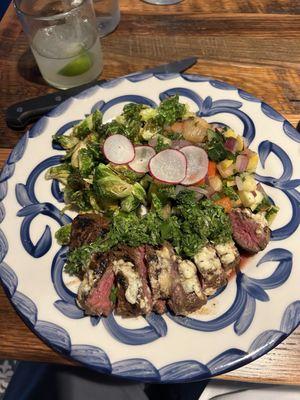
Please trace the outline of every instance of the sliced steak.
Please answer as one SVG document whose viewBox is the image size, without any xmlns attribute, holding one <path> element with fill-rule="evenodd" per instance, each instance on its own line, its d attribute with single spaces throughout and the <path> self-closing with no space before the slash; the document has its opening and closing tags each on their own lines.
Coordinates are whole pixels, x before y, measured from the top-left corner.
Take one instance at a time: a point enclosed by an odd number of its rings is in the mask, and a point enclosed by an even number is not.
<svg viewBox="0 0 300 400">
<path fill-rule="evenodd" d="M 85 310 L 86 314 L 97 316 L 103 315 L 107 316 L 112 312 L 114 305 L 111 299 L 111 293 L 114 286 L 114 274 L 110 257 L 110 253 L 98 253 L 93 256 L 93 269 L 88 269 L 86 273 L 84 274 L 83 279 L 78 290 L 77 298 L 77 302 L 80 307 Z"/>
<path fill-rule="evenodd" d="M 233 233 L 233 237 L 238 246 L 243 249 L 252 254 L 256 253 L 262 250 L 266 247 L 270 240 L 270 230 L 266 220 L 262 214 L 256 214 L 252 213 L 249 209 L 243 209 L 237 208 L 232 211 L 229 215 L 231 221 Z"/>
<path fill-rule="evenodd" d="M 183 260 L 179 258 L 177 260 L 178 264 L 178 268 L 180 276 L 180 280 L 184 290 L 186 294 L 195 293 L 196 295 L 202 303 L 203 306 L 207 301 L 206 296 L 202 290 L 200 282 L 198 278 L 197 272 L 197 268 L 193 262 L 189 260 Z"/>
<path fill-rule="evenodd" d="M 172 259 L 171 274 L 171 289 L 170 298 L 168 302 L 169 307 L 173 311 L 175 315 L 183 315 L 185 316 L 200 309 L 206 302 L 206 297 L 202 291 L 197 275 L 190 264 L 186 264 L 187 261 L 183 261 L 173 255 Z M 193 264 L 192 262 L 188 262 L 189 263 Z"/>
<path fill-rule="evenodd" d="M 145 257 L 148 268 L 148 273 L 152 294 L 154 310 L 160 314 L 164 312 L 165 308 L 165 301 L 170 297 L 171 283 L 171 267 L 172 263 L 171 256 L 168 246 L 163 246 L 159 249 L 156 249 L 151 246 L 146 246 L 145 251 Z"/>
<path fill-rule="evenodd" d="M 167 310 L 166 300 L 164 300 L 158 299 L 160 300 L 156 300 L 153 306 L 153 311 L 156 313 L 161 315 L 165 313 Z"/>
<path fill-rule="evenodd" d="M 152 309 L 152 302 L 151 293 L 147 281 L 147 274 L 146 267 L 144 263 L 144 258 L 145 252 L 143 247 L 132 248 L 127 246 L 121 246 L 113 251 L 113 269 L 116 276 L 117 284 L 117 297 L 116 314 L 126 317 L 149 314 Z"/>
<path fill-rule="evenodd" d="M 109 225 L 109 221 L 105 218 L 98 214 L 89 213 L 85 214 L 78 214 L 72 222 L 70 242 L 70 251 L 85 244 L 89 244 L 95 241 L 98 237 L 103 235 L 107 232 Z"/>
<path fill-rule="evenodd" d="M 207 296 L 211 295 L 215 293 L 217 289 L 225 285 L 227 281 L 226 274 L 217 255 L 216 251 L 211 245 L 207 245 L 200 250 L 194 257 L 194 261 L 201 275 L 202 279 L 202 285 L 204 292 Z"/>
<path fill-rule="evenodd" d="M 222 244 L 215 245 L 215 249 L 218 256 L 221 262 L 222 266 L 227 273 L 229 273 L 234 269 L 239 266 L 240 262 L 240 256 L 238 250 L 233 241 L 229 241 L 229 242 Z"/>
</svg>

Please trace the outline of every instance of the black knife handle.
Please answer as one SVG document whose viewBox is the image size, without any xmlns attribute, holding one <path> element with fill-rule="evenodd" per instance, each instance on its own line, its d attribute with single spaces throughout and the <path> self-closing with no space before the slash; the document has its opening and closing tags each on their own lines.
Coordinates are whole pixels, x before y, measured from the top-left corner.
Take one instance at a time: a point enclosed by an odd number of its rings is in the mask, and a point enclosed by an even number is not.
<svg viewBox="0 0 300 400">
<path fill-rule="evenodd" d="M 7 109 L 6 114 L 6 122 L 8 127 L 15 130 L 21 130 L 25 129 L 27 125 L 35 121 L 39 118 L 47 113 L 67 99 L 74 95 L 75 95 L 90 87 L 106 82 L 106 80 L 101 80 L 96 82 L 96 81 L 83 85 L 65 90 L 62 90 L 42 96 L 14 104 Z"/>
</svg>

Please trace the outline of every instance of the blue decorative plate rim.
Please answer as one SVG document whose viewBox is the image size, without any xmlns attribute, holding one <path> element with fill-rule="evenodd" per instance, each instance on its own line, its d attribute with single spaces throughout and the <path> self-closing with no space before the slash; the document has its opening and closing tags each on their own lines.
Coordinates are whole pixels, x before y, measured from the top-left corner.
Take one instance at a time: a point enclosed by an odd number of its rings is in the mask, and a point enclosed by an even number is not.
<svg viewBox="0 0 300 400">
<path fill-rule="evenodd" d="M 259 358 L 274 348 L 293 332 L 300 323 L 300 300 L 295 301 L 287 306 L 281 320 L 280 330 L 267 330 L 259 334 L 252 342 L 247 351 L 231 348 L 216 356 L 205 365 L 195 360 L 186 360 L 168 364 L 159 369 L 145 359 L 126 359 L 111 364 L 110 360 L 103 350 L 97 347 L 88 345 L 72 345 L 69 335 L 64 329 L 52 323 L 37 319 L 37 307 L 28 297 L 17 291 L 18 280 L 13 270 L 4 262 L 5 255 L 6 239 L 4 234 L 0 229 L 0 280 L 7 296 L 16 311 L 31 330 L 50 347 L 69 359 L 74 360 L 90 368 L 106 373 L 129 379 L 147 382 L 170 383 L 181 383 L 202 380 L 231 371 Z M 59 115 L 69 107 L 75 98 L 84 98 L 95 92 L 95 87 L 109 88 L 116 86 L 125 80 L 132 82 L 139 82 L 154 77 L 161 80 L 173 79 L 180 76 L 187 81 L 196 82 L 208 82 L 213 87 L 220 90 L 236 90 L 241 98 L 250 101 L 261 104 L 261 110 L 269 118 L 283 122 L 283 129 L 288 138 L 300 143 L 300 135 L 293 126 L 271 107 L 248 93 L 224 82 L 211 78 L 198 75 L 182 74 L 141 74 L 130 77 L 121 77 L 93 87 L 81 93 L 79 97 L 75 96 L 67 100 L 59 106 L 58 115 L 55 111 L 47 116 L 42 118 L 22 137 L 13 150 L 3 168 L 0 179 L 1 221 L 5 218 L 5 211 L 2 203 L 7 193 L 7 183 L 14 173 L 14 165 L 21 159 L 25 152 L 28 139 L 32 139 L 42 134 L 44 128 L 48 123 L 51 116 Z M 52 340 L 48 340 L 49 333 Z"/>
</svg>

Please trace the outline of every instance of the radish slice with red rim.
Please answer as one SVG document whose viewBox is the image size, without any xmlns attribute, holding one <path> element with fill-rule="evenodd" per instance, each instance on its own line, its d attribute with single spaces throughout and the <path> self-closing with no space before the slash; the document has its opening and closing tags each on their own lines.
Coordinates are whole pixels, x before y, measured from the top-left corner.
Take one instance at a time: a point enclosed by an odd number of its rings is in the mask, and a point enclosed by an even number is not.
<svg viewBox="0 0 300 400">
<path fill-rule="evenodd" d="M 124 136 L 119 134 L 115 134 L 108 137 L 105 141 L 103 145 L 103 152 L 106 158 L 111 162 L 117 164 L 126 164 L 130 162 L 134 159 L 135 155 L 135 151 L 133 146 L 129 139 Z"/>
<path fill-rule="evenodd" d="M 180 183 L 183 185 L 192 185 L 198 182 L 206 176 L 208 169 L 208 158 L 207 154 L 205 150 L 199 147 L 192 145 L 181 148 L 180 150 L 185 156 L 187 160 L 187 169 L 186 178 Z"/>
<path fill-rule="evenodd" d="M 179 151 L 174 149 L 166 149 L 157 154 L 149 160 L 149 169 L 152 176 L 156 179 L 162 182 L 166 183 L 175 184 L 179 183 L 186 178 L 187 161 L 185 155 Z"/>
<path fill-rule="evenodd" d="M 134 171 L 140 173 L 145 173 L 149 171 L 148 164 L 149 166 L 149 161 L 156 153 L 152 146 L 146 145 L 141 145 L 139 146 L 135 146 L 135 156 L 133 160 L 129 163 L 129 167 Z"/>
</svg>

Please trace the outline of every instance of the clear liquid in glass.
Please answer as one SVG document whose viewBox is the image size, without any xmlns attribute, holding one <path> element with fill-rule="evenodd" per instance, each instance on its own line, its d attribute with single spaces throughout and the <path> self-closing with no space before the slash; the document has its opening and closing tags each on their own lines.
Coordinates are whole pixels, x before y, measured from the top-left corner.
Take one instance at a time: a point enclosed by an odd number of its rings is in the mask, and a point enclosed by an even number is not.
<svg viewBox="0 0 300 400">
<path fill-rule="evenodd" d="M 61 89 L 65 89 L 84 84 L 96 79 L 102 71 L 103 65 L 102 55 L 99 38 L 94 29 L 90 24 L 88 20 L 82 19 L 76 21 L 75 24 L 71 17 L 69 23 L 55 25 L 39 29 L 36 33 L 31 44 L 31 48 L 43 77 L 49 84 Z"/>
</svg>

